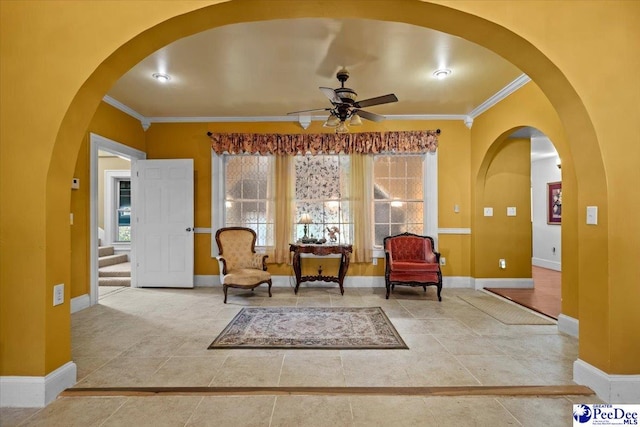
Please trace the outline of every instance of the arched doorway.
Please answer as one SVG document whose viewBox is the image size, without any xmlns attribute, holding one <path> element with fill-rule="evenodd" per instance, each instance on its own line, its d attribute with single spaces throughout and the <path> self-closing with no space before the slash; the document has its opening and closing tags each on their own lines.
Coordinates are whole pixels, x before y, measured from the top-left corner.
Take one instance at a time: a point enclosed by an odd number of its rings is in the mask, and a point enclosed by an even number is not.
<svg viewBox="0 0 640 427">
<path fill-rule="evenodd" d="M 372 19 L 389 19 L 426 26 L 460 36 L 484 46 L 502 55 L 530 75 L 555 107 L 567 133 L 572 136 L 568 144 L 576 147 L 576 154 L 581 150 L 589 152 L 589 156 L 578 156 L 572 160 L 567 154 L 565 163 L 580 177 L 581 186 L 597 196 L 589 196 L 600 206 L 601 214 L 607 215 L 607 187 L 597 138 L 586 107 L 570 83 L 545 54 L 518 34 L 479 16 L 492 16 L 490 12 L 481 10 L 477 13 L 415 1 L 398 8 L 396 2 L 388 1 L 377 2 L 375 7 L 361 10 L 359 2 L 335 1 L 320 2 L 283 2 L 277 11 L 259 2 L 227 3 L 208 7 L 180 15 L 156 25 L 150 17 L 149 30 L 133 38 L 117 50 L 94 71 L 76 94 L 57 131 L 52 153 L 49 158 L 46 184 L 41 184 L 44 189 L 44 226 L 32 232 L 44 240 L 46 249 L 39 255 L 41 265 L 47 265 L 41 287 L 69 277 L 68 212 L 58 206 L 68 204 L 68 182 L 73 170 L 73 160 L 92 114 L 110 85 L 139 59 L 166 43 L 207 28 L 245 20 L 270 19 L 298 16 L 354 16 Z M 571 296 L 574 313 L 578 316 L 578 287 L 584 286 L 577 272 L 595 282 L 608 284 L 607 271 L 588 265 L 592 250 L 588 249 L 577 254 L 574 262 L 576 285 Z M 595 328 L 593 344 L 585 347 L 585 357 L 604 368 L 610 365 L 607 359 L 594 343 L 600 332 L 609 333 L 606 327 L 595 326 L 608 316 L 609 309 L 597 310 L 587 328 Z M 54 340 L 47 340 L 47 351 L 35 357 L 48 362 L 41 364 L 53 369 L 60 361 L 69 360 L 69 351 Z M 577 247 L 586 232 L 590 241 L 607 241 L 608 225 L 587 231 L 575 223 L 569 237 L 569 246 Z M 54 330 L 69 324 L 68 315 L 46 312 L 46 323 Z M 586 193 L 577 192 L 572 200 L 565 199 L 565 205 L 577 217 L 579 203 L 586 203 Z M 600 264 L 606 264 L 609 250 L 601 248 Z M 12 367 L 19 358 L 18 354 L 9 357 Z M 477 147 L 480 152 L 488 147 L 486 142 Z M 477 168 L 478 157 L 474 157 L 472 168 Z M 585 300 L 587 311 L 592 301 Z"/>
</svg>

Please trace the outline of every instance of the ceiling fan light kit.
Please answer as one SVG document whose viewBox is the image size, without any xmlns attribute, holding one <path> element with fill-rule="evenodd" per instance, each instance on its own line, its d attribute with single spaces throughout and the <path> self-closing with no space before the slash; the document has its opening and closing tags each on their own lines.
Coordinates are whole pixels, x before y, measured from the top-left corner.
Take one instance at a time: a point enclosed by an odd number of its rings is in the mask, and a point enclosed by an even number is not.
<svg viewBox="0 0 640 427">
<path fill-rule="evenodd" d="M 340 81 L 341 87 L 334 89 L 326 87 L 320 87 L 321 92 L 329 99 L 332 105 L 330 108 L 320 108 L 287 113 L 291 115 L 315 111 L 329 111 L 329 115 L 323 126 L 336 128 L 336 133 L 348 133 L 348 127 L 346 121 L 349 120 L 349 124 L 355 126 L 362 125 L 362 118 L 372 121 L 377 122 L 384 120 L 384 116 L 376 114 L 363 110 L 361 108 L 399 101 L 395 94 L 390 94 L 367 99 L 360 101 L 356 101 L 357 97 L 357 93 L 352 89 L 344 86 L 344 84 L 349 77 L 348 71 L 343 68 L 337 72 L 336 78 Z"/>
</svg>

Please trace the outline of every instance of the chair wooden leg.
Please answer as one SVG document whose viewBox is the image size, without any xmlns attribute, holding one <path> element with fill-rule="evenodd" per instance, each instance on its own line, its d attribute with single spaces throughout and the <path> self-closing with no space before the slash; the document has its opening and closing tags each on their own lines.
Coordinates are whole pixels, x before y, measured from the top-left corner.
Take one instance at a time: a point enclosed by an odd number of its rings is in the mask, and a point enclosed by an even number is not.
<svg viewBox="0 0 640 427">
<path fill-rule="evenodd" d="M 228 303 L 227 302 L 227 291 L 228 287 L 225 285 L 223 285 L 224 297 L 224 304 Z"/>
<path fill-rule="evenodd" d="M 386 299 L 389 299 L 390 292 L 391 288 L 389 283 L 387 283 L 386 286 Z"/>
<path fill-rule="evenodd" d="M 272 285 L 272 281 L 270 280 L 269 279 L 268 285 L 268 289 L 269 297 L 272 297 L 271 289 Z"/>
<path fill-rule="evenodd" d="M 424 292 L 426 292 L 426 285 L 424 285 L 423 288 Z"/>
<path fill-rule="evenodd" d="M 438 284 L 437 289 L 437 293 L 438 299 L 441 303 L 442 299 L 441 296 L 442 284 Z"/>
</svg>

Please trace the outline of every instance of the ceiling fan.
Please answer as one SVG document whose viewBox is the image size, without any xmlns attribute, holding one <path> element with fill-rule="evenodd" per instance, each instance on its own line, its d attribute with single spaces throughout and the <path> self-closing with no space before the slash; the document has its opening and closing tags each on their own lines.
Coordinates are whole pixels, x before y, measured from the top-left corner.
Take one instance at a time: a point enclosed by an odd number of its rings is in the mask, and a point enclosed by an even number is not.
<svg viewBox="0 0 640 427">
<path fill-rule="evenodd" d="M 376 114 L 363 110 L 361 108 L 388 103 L 396 102 L 399 100 L 394 93 L 367 99 L 360 101 L 356 101 L 357 93 L 352 89 L 344 86 L 344 84 L 349 77 L 349 72 L 344 68 L 339 70 L 336 76 L 341 83 L 341 87 L 335 89 L 324 87 L 319 88 L 331 102 L 332 106 L 327 108 L 319 108 L 288 113 L 288 115 L 293 115 L 317 111 L 329 111 L 329 116 L 324 126 L 336 128 L 336 133 L 345 133 L 349 131 L 345 121 L 349 120 L 349 125 L 362 125 L 361 118 L 377 122 L 384 120 L 384 116 Z"/>
</svg>

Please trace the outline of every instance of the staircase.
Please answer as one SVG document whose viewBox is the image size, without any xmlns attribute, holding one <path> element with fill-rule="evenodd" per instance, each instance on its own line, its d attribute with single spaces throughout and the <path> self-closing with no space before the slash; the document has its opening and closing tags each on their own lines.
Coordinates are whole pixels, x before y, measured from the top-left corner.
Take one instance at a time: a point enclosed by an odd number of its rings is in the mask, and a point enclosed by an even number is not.
<svg viewBox="0 0 640 427">
<path fill-rule="evenodd" d="M 114 254 L 114 246 L 99 246 L 98 254 L 99 258 L 98 265 L 98 286 L 124 286 L 129 287 L 131 284 L 131 265 L 126 254 Z"/>
</svg>

